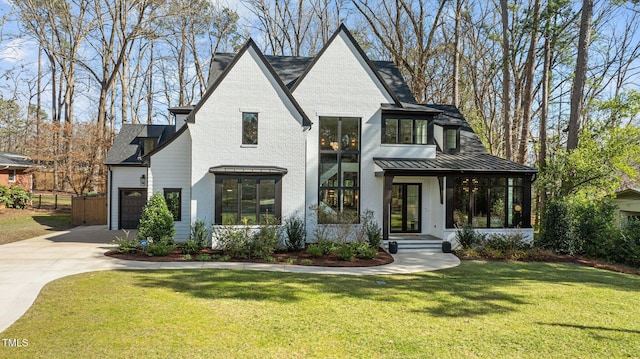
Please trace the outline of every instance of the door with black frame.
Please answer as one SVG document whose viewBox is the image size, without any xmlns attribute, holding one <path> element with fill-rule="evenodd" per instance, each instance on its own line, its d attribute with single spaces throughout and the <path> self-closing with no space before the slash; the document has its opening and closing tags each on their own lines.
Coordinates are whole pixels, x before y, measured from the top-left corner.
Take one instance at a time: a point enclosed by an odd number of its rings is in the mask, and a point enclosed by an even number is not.
<svg viewBox="0 0 640 359">
<path fill-rule="evenodd" d="M 120 202 L 119 225 L 119 229 L 137 229 L 138 227 L 142 211 L 147 201 L 147 193 L 146 189 L 138 188 L 132 188 L 128 189 L 120 189 Z"/>
<path fill-rule="evenodd" d="M 392 188 L 391 209 L 391 233 L 421 233 L 421 184 L 417 183 L 395 183 Z"/>
</svg>

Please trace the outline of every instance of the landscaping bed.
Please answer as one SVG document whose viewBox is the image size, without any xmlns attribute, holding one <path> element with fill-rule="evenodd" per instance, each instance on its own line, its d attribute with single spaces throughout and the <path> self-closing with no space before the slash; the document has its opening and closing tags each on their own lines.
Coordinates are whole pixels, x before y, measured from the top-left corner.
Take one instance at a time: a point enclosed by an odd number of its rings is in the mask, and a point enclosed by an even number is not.
<svg viewBox="0 0 640 359">
<path fill-rule="evenodd" d="M 221 262 L 225 261 L 282 264 L 315 266 L 334 267 L 366 267 L 383 265 L 388 264 L 393 262 L 393 257 L 380 248 L 376 257 L 372 259 L 355 258 L 351 261 L 340 260 L 335 253 L 326 254 L 319 257 L 314 257 L 304 250 L 287 252 L 275 252 L 272 257 L 274 261 L 269 261 L 258 258 L 224 258 L 222 251 L 209 249 L 203 249 L 198 254 L 187 257 L 179 250 L 175 249 L 166 256 L 150 256 L 143 251 L 139 250 L 131 253 L 119 253 L 115 250 L 108 251 L 104 254 L 117 259 L 156 262 L 195 262 L 199 261 L 214 262 Z M 210 259 L 205 256 L 198 258 L 201 255 L 208 255 Z"/>
</svg>

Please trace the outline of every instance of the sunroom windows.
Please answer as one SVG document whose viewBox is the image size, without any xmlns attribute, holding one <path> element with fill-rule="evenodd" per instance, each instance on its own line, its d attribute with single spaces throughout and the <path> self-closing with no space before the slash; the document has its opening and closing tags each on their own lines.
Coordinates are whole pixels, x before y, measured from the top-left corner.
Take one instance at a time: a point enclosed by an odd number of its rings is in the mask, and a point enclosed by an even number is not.
<svg viewBox="0 0 640 359">
<path fill-rule="evenodd" d="M 460 227 L 467 224 L 475 228 L 503 228 L 526 227 L 529 222 L 525 220 L 525 213 L 529 212 L 531 208 L 525 208 L 524 187 L 524 178 L 501 177 L 460 176 L 453 178 L 453 199 L 451 208 L 453 219 L 453 226 Z"/>
<path fill-rule="evenodd" d="M 356 222 L 359 216 L 360 161 L 360 118 L 342 117 L 320 117 L 320 132 L 319 147 L 320 151 L 318 219 L 319 223 L 332 223 L 336 221 L 338 215 L 351 218 Z"/>
</svg>

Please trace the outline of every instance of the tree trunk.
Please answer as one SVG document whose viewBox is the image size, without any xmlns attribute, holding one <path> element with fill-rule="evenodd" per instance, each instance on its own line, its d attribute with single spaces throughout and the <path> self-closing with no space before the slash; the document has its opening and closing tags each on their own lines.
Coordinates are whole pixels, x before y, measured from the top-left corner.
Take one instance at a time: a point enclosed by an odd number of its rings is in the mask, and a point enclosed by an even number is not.
<svg viewBox="0 0 640 359">
<path fill-rule="evenodd" d="M 578 48 L 574 78 L 571 93 L 571 106 L 569 119 L 567 143 L 567 150 L 571 150 L 576 149 L 578 145 L 580 125 L 583 110 L 584 90 L 586 79 L 586 74 L 588 67 L 588 53 L 590 42 L 590 38 L 591 24 L 593 12 L 593 0 L 583 0 L 582 11 L 578 44 Z"/>
<path fill-rule="evenodd" d="M 453 80 L 452 98 L 452 102 L 457 108 L 459 105 L 459 88 L 460 66 L 460 59 L 461 55 L 460 44 L 460 34 L 461 16 L 461 12 L 463 0 L 457 0 L 456 3 L 455 21 L 454 38 L 454 46 L 453 67 L 452 82 Z"/>
<path fill-rule="evenodd" d="M 523 116 L 522 120 L 521 129 L 520 142 L 518 152 L 518 162 L 524 164 L 527 158 L 529 137 L 530 133 L 530 124 L 532 116 L 533 94 L 533 85 L 535 72 L 536 52 L 538 37 L 538 31 L 540 19 L 540 10 L 541 4 L 540 0 L 536 0 L 534 5 L 532 26 L 530 31 L 531 35 L 530 45 L 525 66 L 524 83 L 524 91 L 522 101 Z"/>
<path fill-rule="evenodd" d="M 505 157 L 510 160 L 512 159 L 512 154 L 511 147 L 512 141 L 510 112 L 511 102 L 511 91 L 510 68 L 509 64 L 510 60 L 509 26 L 508 21 L 508 7 L 507 0 L 500 0 L 502 27 L 502 49 L 503 61 L 502 65 L 503 79 L 502 89 L 503 117 L 503 123 L 505 150 Z"/>
</svg>

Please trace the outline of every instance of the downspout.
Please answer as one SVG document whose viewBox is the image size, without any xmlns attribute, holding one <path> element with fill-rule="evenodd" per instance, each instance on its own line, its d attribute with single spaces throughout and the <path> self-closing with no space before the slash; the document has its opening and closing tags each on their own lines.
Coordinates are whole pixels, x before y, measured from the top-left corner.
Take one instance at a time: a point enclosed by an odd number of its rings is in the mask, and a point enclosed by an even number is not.
<svg viewBox="0 0 640 359">
<path fill-rule="evenodd" d="M 113 197 L 112 199 L 113 191 L 113 187 L 112 170 L 111 166 L 108 167 L 109 171 L 109 177 L 108 175 L 109 182 L 108 197 L 109 195 L 108 206 L 108 210 L 109 214 L 108 216 L 109 230 L 112 230 L 112 203 Z"/>
</svg>

